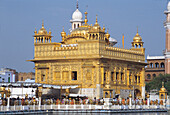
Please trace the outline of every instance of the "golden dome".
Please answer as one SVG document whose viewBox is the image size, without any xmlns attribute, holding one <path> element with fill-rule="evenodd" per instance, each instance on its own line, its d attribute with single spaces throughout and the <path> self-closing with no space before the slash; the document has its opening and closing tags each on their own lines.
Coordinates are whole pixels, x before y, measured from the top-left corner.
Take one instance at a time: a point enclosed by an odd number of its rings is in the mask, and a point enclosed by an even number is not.
<svg viewBox="0 0 170 115">
<path fill-rule="evenodd" d="M 38 32 L 39 35 L 42 35 L 47 34 L 47 31 L 44 27 L 44 22 L 42 22 L 42 27 Z"/>
<path fill-rule="evenodd" d="M 85 34 L 89 31 L 89 27 L 85 27 L 87 26 L 83 27 L 83 26 L 78 28 L 77 28 L 72 31 L 71 34 Z"/>
<path fill-rule="evenodd" d="M 164 86 L 164 82 L 162 82 L 162 87 L 159 92 L 167 92 L 166 88 Z"/>
<path fill-rule="evenodd" d="M 110 36 L 110 34 L 108 33 L 108 29 L 107 32 L 105 35 L 108 40 Z"/>
<path fill-rule="evenodd" d="M 134 42 L 141 42 L 142 40 L 141 36 L 138 34 L 138 30 L 137 28 L 137 32 L 134 38 L 133 39 Z"/>
<path fill-rule="evenodd" d="M 65 33 L 64 28 L 63 26 L 63 31 L 61 32 L 61 36 L 63 39 L 66 35 L 66 31 Z"/>
</svg>

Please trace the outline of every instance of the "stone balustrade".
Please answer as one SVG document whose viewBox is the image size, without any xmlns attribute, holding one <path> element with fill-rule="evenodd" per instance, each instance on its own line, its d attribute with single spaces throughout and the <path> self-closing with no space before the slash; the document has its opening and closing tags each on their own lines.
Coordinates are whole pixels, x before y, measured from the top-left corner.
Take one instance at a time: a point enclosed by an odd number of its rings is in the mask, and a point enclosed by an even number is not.
<svg viewBox="0 0 170 115">
<path fill-rule="evenodd" d="M 83 105 L 84 104 L 78 105 L 57 105 L 51 104 L 53 105 L 40 105 L 42 106 L 36 105 L 29 105 L 21 106 L 23 105 L 17 106 L 10 106 L 8 110 L 7 106 L 0 106 L 0 111 L 12 111 L 27 110 L 51 110 L 49 109 L 58 110 L 74 110 L 78 109 L 81 110 L 102 109 L 107 109 L 107 108 L 106 106 L 111 106 L 109 107 L 108 108 L 108 109 L 117 109 L 115 110 L 120 109 L 166 109 L 166 107 L 162 105 L 152 105 L 148 107 L 147 105 L 132 105 L 132 107 L 129 107 L 129 105 L 110 105 L 112 106 L 108 105 Z"/>
</svg>

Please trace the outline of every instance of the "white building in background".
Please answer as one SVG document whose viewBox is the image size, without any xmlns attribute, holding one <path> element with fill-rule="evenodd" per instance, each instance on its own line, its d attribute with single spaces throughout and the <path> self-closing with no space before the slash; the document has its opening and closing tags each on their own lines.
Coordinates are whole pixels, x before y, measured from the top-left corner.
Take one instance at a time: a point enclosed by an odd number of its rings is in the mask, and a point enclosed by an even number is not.
<svg viewBox="0 0 170 115">
<path fill-rule="evenodd" d="M 8 68 L 1 68 L 0 75 L 0 82 L 15 82 L 15 75 L 16 71 L 12 69 Z"/>
</svg>

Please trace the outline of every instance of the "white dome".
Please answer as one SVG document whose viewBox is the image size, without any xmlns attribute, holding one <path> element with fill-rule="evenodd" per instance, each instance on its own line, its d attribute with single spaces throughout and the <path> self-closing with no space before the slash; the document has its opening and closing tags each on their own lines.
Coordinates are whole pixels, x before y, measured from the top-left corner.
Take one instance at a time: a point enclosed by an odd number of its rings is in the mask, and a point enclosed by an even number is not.
<svg viewBox="0 0 170 115">
<path fill-rule="evenodd" d="M 82 14 L 77 8 L 76 10 L 72 15 L 72 19 L 75 20 L 82 20 Z"/>
<path fill-rule="evenodd" d="M 113 47 L 117 42 L 117 40 L 113 38 L 110 37 L 109 39 L 110 45 L 111 46 Z"/>
<path fill-rule="evenodd" d="M 117 44 L 117 40 L 113 38 L 110 37 L 109 40 L 111 42 L 116 42 Z"/>
<path fill-rule="evenodd" d="M 170 1 L 169 1 L 167 6 L 167 10 L 170 11 Z"/>
</svg>

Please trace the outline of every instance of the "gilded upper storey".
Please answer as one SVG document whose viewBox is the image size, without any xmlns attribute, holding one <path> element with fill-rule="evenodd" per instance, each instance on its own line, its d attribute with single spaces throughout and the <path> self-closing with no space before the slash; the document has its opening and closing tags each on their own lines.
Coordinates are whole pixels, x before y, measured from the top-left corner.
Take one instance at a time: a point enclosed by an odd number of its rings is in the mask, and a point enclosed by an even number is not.
<svg viewBox="0 0 170 115">
<path fill-rule="evenodd" d="M 98 22 L 97 15 L 96 16 L 96 20 L 94 24 L 88 24 L 87 14 L 89 13 L 85 12 L 85 17 L 84 21 L 77 20 L 83 18 L 80 16 L 80 10 L 78 13 L 77 9 L 74 13 L 77 12 L 73 18 L 70 22 L 72 23 L 72 28 L 69 34 L 68 34 L 64 31 L 64 27 L 63 26 L 63 31 L 61 32 L 61 36 L 62 38 L 60 43 L 52 42 L 51 41 L 52 36 L 51 35 L 51 31 L 47 32 L 47 31 L 44 26 L 44 23 L 42 23 L 42 28 L 37 32 L 35 29 L 34 42 L 35 48 L 34 59 L 30 61 L 52 60 L 59 59 L 72 59 L 93 58 L 101 58 L 116 59 L 120 60 L 131 61 L 139 63 L 145 63 L 145 48 L 143 48 L 143 44 L 142 39 L 137 30 L 137 33 L 133 39 L 132 45 L 132 49 L 127 49 L 115 47 L 112 45 L 114 41 L 114 40 L 110 41 L 110 35 L 107 29 L 107 33 L 105 27 L 101 27 Z"/>
</svg>

